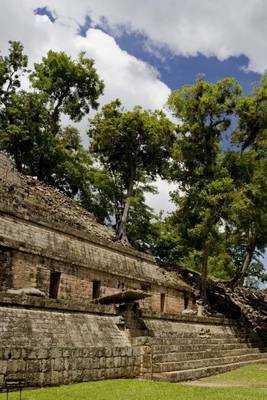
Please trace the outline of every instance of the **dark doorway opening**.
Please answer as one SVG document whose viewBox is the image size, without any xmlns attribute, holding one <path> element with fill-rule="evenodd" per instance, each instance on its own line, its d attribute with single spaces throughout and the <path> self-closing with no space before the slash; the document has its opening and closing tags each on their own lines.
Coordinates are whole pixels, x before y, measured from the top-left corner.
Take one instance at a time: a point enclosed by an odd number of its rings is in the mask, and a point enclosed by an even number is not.
<svg viewBox="0 0 267 400">
<path fill-rule="evenodd" d="M 52 272 L 51 271 L 50 278 L 49 296 L 51 298 L 57 299 L 56 298 L 58 297 L 58 293 L 60 281 L 60 277 L 61 273 L 59 272 Z"/>
<path fill-rule="evenodd" d="M 189 305 L 189 294 L 185 292 L 184 293 L 184 309 L 187 309 Z"/>
<path fill-rule="evenodd" d="M 93 299 L 96 299 L 100 297 L 100 292 L 101 282 L 99 281 L 93 281 L 92 296 Z"/>
<path fill-rule="evenodd" d="M 161 293 L 160 296 L 160 311 L 163 312 L 165 311 L 165 297 L 166 299 L 165 293 Z"/>
</svg>

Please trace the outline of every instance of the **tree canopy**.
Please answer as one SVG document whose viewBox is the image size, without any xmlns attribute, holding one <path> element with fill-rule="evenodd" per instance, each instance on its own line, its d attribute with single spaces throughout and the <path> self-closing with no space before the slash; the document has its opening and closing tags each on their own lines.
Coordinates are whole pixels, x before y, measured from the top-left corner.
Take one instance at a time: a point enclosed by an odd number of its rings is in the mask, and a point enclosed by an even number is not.
<svg viewBox="0 0 267 400">
<path fill-rule="evenodd" d="M 118 216 L 117 239 L 124 241 L 128 241 L 126 230 L 128 215 L 131 204 L 136 201 L 136 197 L 137 189 L 143 188 L 145 191 L 145 186 L 149 180 L 154 180 L 158 176 L 163 176 L 168 164 L 168 160 L 170 156 L 170 148 L 173 137 L 173 125 L 162 112 L 158 111 L 153 112 L 142 110 L 139 106 L 130 111 L 124 110 L 119 100 L 115 100 L 109 104 L 104 106 L 100 112 L 91 120 L 89 135 L 91 142 L 90 148 L 110 176 L 117 181 L 121 190 L 120 196 L 122 197 L 121 212 Z"/>
<path fill-rule="evenodd" d="M 177 136 L 173 154 L 173 177 L 178 183 L 182 196 L 177 197 L 178 209 L 178 217 L 181 221 L 181 231 L 183 240 L 187 242 L 188 256 L 192 256 L 192 252 L 198 251 L 202 277 L 202 298 L 206 297 L 206 283 L 208 271 L 208 259 L 217 241 L 219 225 L 221 219 L 230 205 L 232 189 L 232 180 L 227 170 L 222 163 L 222 155 L 220 149 L 220 144 L 223 132 L 231 125 L 230 116 L 234 109 L 241 91 L 240 87 L 237 82 L 229 78 L 224 79 L 214 84 L 207 82 L 200 77 L 195 84 L 185 86 L 171 94 L 169 101 L 169 105 L 174 114 L 180 119 L 181 123 L 177 127 Z"/>
<path fill-rule="evenodd" d="M 78 60 L 74 60 L 64 52 L 55 52 L 50 50 L 44 58 L 43 56 L 42 63 L 34 63 L 34 70 L 30 75 L 30 79 L 33 88 L 37 89 L 42 93 L 47 94 L 49 100 L 52 120 L 57 124 L 61 113 L 68 115 L 73 121 L 79 121 L 83 116 L 89 114 L 90 108 L 97 109 L 99 104 L 98 101 L 99 96 L 103 94 L 104 84 L 100 79 L 94 66 L 94 61 L 85 57 L 85 52 L 80 53 Z"/>
<path fill-rule="evenodd" d="M 172 92 L 166 103 L 177 121 L 172 123 L 162 110 L 146 110 L 137 105 L 132 110 L 125 109 L 119 98 L 105 105 L 91 118 L 90 111 L 98 109 L 104 85 L 96 70 L 94 61 L 82 53 L 75 59 L 63 52 L 50 51 L 29 71 L 28 59 L 20 42 L 11 42 L 7 55 L 0 55 L 0 149 L 12 156 L 20 172 L 34 176 L 57 188 L 94 214 L 99 222 L 115 226 L 117 239 L 153 253 L 161 263 L 166 262 L 197 271 L 201 274 L 203 300 L 206 295 L 206 284 L 208 274 L 227 281 L 231 285 L 254 285 L 267 278 L 261 259 L 267 244 L 267 75 L 263 75 L 262 80 L 249 95 L 244 96 L 240 85 L 232 78 L 225 78 L 213 84 L 200 75 L 195 82 Z M 171 196 L 176 209 L 168 215 L 158 214 L 146 203 L 146 193 L 156 192 L 156 181 L 159 176 L 177 185 Z M 84 118 L 89 118 L 88 126 L 89 148 L 83 145 L 81 134 L 75 123 Z M 22 78 L 28 80 L 29 90 L 22 89 Z M 64 118 L 70 120 L 68 125 L 63 123 Z"/>
</svg>

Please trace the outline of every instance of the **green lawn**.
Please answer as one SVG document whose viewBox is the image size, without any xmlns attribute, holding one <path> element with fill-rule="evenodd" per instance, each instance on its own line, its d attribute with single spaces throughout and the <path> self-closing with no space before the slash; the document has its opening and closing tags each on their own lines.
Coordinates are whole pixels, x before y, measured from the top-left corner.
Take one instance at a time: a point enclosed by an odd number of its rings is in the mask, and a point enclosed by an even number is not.
<svg viewBox="0 0 267 400">
<path fill-rule="evenodd" d="M 224 387 L 201 387 L 193 385 L 176 384 L 134 380 L 112 380 L 84 383 L 58 387 L 41 389 L 35 390 L 23 391 L 22 400 L 124 400 L 223 400 L 267 400 L 267 365 L 259 365 L 261 364 L 242 368 L 225 374 L 201 380 L 202 384 L 212 385 L 216 384 L 221 385 L 235 385 Z M 12 393 L 8 399 L 15 400 L 19 398 L 17 393 Z M 0 394 L 0 400 L 4 400 L 7 394 Z M 243 387 L 236 387 L 236 385 L 247 385 Z"/>
<path fill-rule="evenodd" d="M 256 364 L 254 365 L 246 366 L 223 374 L 217 375 L 199 380 L 196 384 L 207 385 L 212 385 L 239 386 L 243 386 L 251 388 L 267 388 L 267 364 Z"/>
</svg>

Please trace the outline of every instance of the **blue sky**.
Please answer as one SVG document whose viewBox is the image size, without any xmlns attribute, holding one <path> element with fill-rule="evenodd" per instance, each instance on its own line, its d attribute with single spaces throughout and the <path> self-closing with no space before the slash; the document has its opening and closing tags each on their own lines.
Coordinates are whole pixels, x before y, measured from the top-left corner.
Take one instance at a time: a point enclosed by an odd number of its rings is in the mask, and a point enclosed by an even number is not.
<svg viewBox="0 0 267 400">
<path fill-rule="evenodd" d="M 225 60 L 221 61 L 213 55 L 209 57 L 199 54 L 195 56 L 189 56 L 175 55 L 170 52 L 163 49 L 159 54 L 154 54 L 146 49 L 145 44 L 145 38 L 141 35 L 125 33 L 117 38 L 117 42 L 122 49 L 155 67 L 159 72 L 161 80 L 173 90 L 180 87 L 185 84 L 192 84 L 198 74 L 204 74 L 207 80 L 214 82 L 228 76 L 235 77 L 243 87 L 244 93 L 249 94 L 254 84 L 258 82 L 260 78 L 260 74 L 250 71 L 245 71 L 244 67 L 248 66 L 248 58 L 243 55 L 236 57 L 230 57 Z"/>
<path fill-rule="evenodd" d="M 114 37 L 120 48 L 130 54 L 154 67 L 158 72 L 161 80 L 172 90 L 179 88 L 183 85 L 192 83 L 198 74 L 204 74 L 209 81 L 214 82 L 228 76 L 235 77 L 242 86 L 245 94 L 250 94 L 254 84 L 258 84 L 261 74 L 256 72 L 247 70 L 249 60 L 247 56 L 243 54 L 238 56 L 230 56 L 224 60 L 220 60 L 214 56 L 206 56 L 202 54 L 198 54 L 193 56 L 184 56 L 174 54 L 165 47 L 163 47 L 154 52 L 147 48 L 146 44 L 148 40 L 147 36 L 140 32 L 123 30 L 121 34 L 115 34 L 110 28 L 106 17 L 103 17 L 101 21 L 96 25 L 92 20 L 90 15 L 86 15 L 83 22 L 78 27 L 77 34 L 85 37 L 89 28 L 97 28 L 106 33 Z M 46 6 L 34 9 L 34 13 L 38 15 L 46 15 L 52 23 L 56 21 L 56 15 Z"/>
<path fill-rule="evenodd" d="M 198 73 L 203 73 L 207 79 L 213 82 L 226 76 L 234 76 L 241 84 L 246 94 L 250 93 L 253 83 L 257 82 L 267 65 L 267 60 L 265 38 L 267 34 L 267 3 L 263 0 L 251 0 L 247 2 L 240 0 L 222 0 L 216 2 L 209 0 L 145 0 L 78 0 L 74 2 L 70 0 L 24 0 L 18 10 L 15 0 L 2 0 L 2 8 L 6 11 L 0 15 L 0 47 L 5 50 L 9 39 L 20 39 L 24 44 L 31 63 L 37 61 L 50 49 L 63 50 L 75 56 L 82 50 L 95 60 L 96 66 L 106 85 L 105 93 L 102 104 L 119 96 L 125 105 L 130 108 L 137 104 L 147 108 L 160 108 L 164 106 L 171 90 L 193 82 Z"/>
</svg>

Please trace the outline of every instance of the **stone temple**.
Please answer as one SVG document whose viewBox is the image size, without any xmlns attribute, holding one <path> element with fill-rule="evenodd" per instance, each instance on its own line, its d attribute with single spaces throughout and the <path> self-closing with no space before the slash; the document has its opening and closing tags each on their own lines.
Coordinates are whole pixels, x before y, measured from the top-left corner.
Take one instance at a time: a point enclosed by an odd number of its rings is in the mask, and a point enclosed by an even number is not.
<svg viewBox="0 0 267 400">
<path fill-rule="evenodd" d="M 239 322 L 224 318 L 197 317 L 193 290 L 177 273 L 158 266 L 152 256 L 115 242 L 113 230 L 97 223 L 94 217 L 65 196 L 32 178 L 20 175 L 6 156 L 1 153 L 0 163 L 0 390 L 8 379 L 23 379 L 26 386 L 44 386 L 111 378 L 141 378 L 174 381 L 190 380 L 226 371 L 239 366 L 258 361 L 267 361 L 267 353 L 259 338 Z"/>
</svg>

